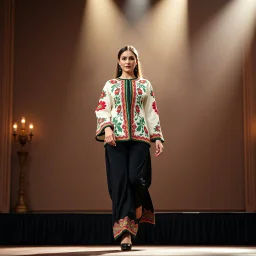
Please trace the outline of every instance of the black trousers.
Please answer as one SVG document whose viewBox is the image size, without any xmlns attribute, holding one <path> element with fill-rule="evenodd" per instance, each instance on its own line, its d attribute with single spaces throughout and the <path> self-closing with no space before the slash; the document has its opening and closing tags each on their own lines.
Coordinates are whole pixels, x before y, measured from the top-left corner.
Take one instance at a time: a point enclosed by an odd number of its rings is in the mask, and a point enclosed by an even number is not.
<svg viewBox="0 0 256 256">
<path fill-rule="evenodd" d="M 107 177 L 109 193 L 112 201 L 112 208 L 113 234 L 116 241 L 125 232 L 129 232 L 133 238 L 136 236 L 138 229 L 138 224 L 142 222 L 147 222 L 153 224 L 155 223 L 153 205 L 148 190 L 151 183 L 151 168 L 150 153 L 149 149 L 150 145 L 144 142 L 134 141 L 120 142 L 116 141 L 116 146 L 112 146 L 108 144 L 105 145 L 106 166 L 107 172 Z M 136 217 L 135 211 L 138 206 L 143 206 L 143 213 L 142 218 L 138 221 Z"/>
</svg>

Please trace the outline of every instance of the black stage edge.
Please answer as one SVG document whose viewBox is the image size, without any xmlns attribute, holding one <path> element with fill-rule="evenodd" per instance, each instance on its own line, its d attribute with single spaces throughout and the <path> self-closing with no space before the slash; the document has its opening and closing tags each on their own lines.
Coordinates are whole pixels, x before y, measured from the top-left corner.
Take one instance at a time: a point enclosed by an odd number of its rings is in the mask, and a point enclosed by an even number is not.
<svg viewBox="0 0 256 256">
<path fill-rule="evenodd" d="M 135 244 L 142 245 L 229 245 L 233 246 L 238 245 L 256 245 L 256 218 L 254 213 L 156 213 L 156 226 L 141 223 Z M 111 214 L 99 214 L 57 213 L 37 214 L 39 213 L 21 214 L 0 214 L 0 245 L 16 245 L 20 246 L 27 245 L 35 246 L 44 245 L 116 245 L 112 235 Z"/>
</svg>

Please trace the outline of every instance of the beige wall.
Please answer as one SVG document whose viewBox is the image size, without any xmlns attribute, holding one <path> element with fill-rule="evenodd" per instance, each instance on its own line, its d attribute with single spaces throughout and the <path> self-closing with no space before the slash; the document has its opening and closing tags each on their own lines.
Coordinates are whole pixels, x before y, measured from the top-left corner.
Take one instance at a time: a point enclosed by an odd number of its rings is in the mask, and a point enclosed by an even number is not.
<svg viewBox="0 0 256 256">
<path fill-rule="evenodd" d="M 3 73 L 4 55 L 4 22 L 4 2 L 2 1 L 0 1 L 0 79 L 0 86 L 2 89 L 3 83 Z M 0 111 L 0 121 L 2 118 L 2 111 Z M 0 98 L 2 98 L 2 90 L 0 90 Z"/>
<path fill-rule="evenodd" d="M 111 203 L 108 194 L 106 182 L 103 145 L 94 140 L 96 124 L 94 112 L 102 87 L 107 79 L 112 78 L 117 50 L 127 42 L 139 48 L 144 66 L 144 71 L 153 84 L 160 113 L 162 127 L 166 141 L 164 154 L 158 159 L 153 158 L 153 180 L 151 191 L 156 210 L 161 211 L 190 210 L 188 211 L 236 210 L 245 210 L 243 146 L 243 101 L 241 76 L 234 75 L 225 80 L 226 89 L 217 97 L 215 93 L 210 93 L 205 85 L 214 86 L 200 70 L 195 70 L 191 73 L 184 73 L 184 77 L 177 79 L 175 66 L 161 62 L 161 38 L 150 48 L 137 33 L 133 38 L 126 37 L 125 33 L 106 27 L 108 38 L 99 38 L 94 42 L 96 51 L 88 51 L 93 49 L 88 38 L 84 41 L 85 52 L 78 54 L 80 33 L 82 29 L 83 13 L 86 1 L 40 0 L 16 0 L 15 29 L 14 120 L 19 121 L 23 115 L 36 126 L 34 140 L 30 147 L 30 154 L 26 171 L 26 191 L 31 211 L 106 211 L 111 209 Z M 221 8 L 226 1 L 207 1 L 207 5 L 199 1 L 189 1 L 189 39 L 191 52 L 193 48 L 193 40 L 212 15 Z M 13 209 L 17 199 L 18 183 L 18 160 L 13 147 L 12 161 L 11 204 Z M 90 28 L 90 20 L 85 24 Z"/>
<path fill-rule="evenodd" d="M 253 157 L 252 155 L 253 171 L 254 177 L 256 177 L 256 132 L 256 71 L 255 73 L 256 65 L 256 33 L 255 33 L 253 42 L 251 48 L 252 51 L 250 52 L 252 53 L 251 60 L 252 64 L 251 65 L 251 77 L 252 75 L 251 85 L 252 91 L 251 89 L 252 95 L 252 99 L 253 97 L 252 103 L 253 107 L 252 110 L 253 114 L 252 121 L 252 149 Z M 252 192 L 254 196 L 253 198 L 252 196 L 252 201 L 254 200 L 255 202 L 256 198 L 256 182 L 252 182 L 254 186 L 252 187 L 253 191 Z"/>
<path fill-rule="evenodd" d="M 252 45 L 251 46 L 252 52 L 251 50 L 252 55 L 252 59 L 251 57 L 252 62 L 252 66 L 251 66 L 253 78 L 252 76 L 252 86 L 254 90 L 253 91 L 253 98 L 256 99 L 256 74 L 255 70 L 256 64 L 256 32 L 254 38 Z M 255 103 L 253 107 L 254 119 L 253 128 L 254 142 L 256 142 L 256 105 Z"/>
</svg>

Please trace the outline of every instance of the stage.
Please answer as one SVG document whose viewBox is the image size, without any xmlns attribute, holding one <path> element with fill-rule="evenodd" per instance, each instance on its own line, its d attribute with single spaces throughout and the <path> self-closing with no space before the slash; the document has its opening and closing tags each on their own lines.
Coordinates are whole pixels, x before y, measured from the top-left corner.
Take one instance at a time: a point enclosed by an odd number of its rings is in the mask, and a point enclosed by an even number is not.
<svg viewBox="0 0 256 256">
<path fill-rule="evenodd" d="M 156 226 L 141 223 L 134 246 L 252 246 L 256 245 L 256 215 L 253 213 L 237 213 L 233 212 L 217 213 L 207 213 L 203 212 L 197 213 L 173 213 L 156 213 Z M 18 214 L 11 213 L 7 214 L 0 214 L 0 246 L 86 246 L 115 246 L 117 245 L 113 239 L 110 213 L 40 213 Z"/>
<path fill-rule="evenodd" d="M 111 255 L 116 255 L 114 256 L 123 255 L 158 255 L 187 256 L 229 256 L 251 256 L 256 255 L 256 248 L 250 247 L 195 247 L 157 246 L 134 246 L 133 250 L 128 252 L 121 252 L 119 246 L 83 246 L 69 247 L 63 246 L 61 247 L 29 247 L 7 248 L 0 248 L 0 255 L 10 256 L 17 255 L 15 256 L 23 255 L 52 256 L 73 256 L 100 255 L 104 256 Z"/>
</svg>

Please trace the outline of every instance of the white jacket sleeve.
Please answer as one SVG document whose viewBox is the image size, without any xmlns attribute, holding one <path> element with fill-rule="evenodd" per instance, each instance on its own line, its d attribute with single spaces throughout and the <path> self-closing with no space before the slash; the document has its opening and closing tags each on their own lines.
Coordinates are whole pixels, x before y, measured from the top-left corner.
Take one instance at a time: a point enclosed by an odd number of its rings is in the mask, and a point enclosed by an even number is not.
<svg viewBox="0 0 256 256">
<path fill-rule="evenodd" d="M 114 126 L 112 122 L 111 121 L 111 107 L 112 109 L 111 102 L 111 96 L 108 89 L 108 81 L 104 86 L 99 100 L 98 105 L 95 111 L 97 122 L 96 136 L 96 140 L 100 141 L 104 141 L 105 137 L 105 133 L 104 129 L 107 127 L 112 127 L 110 128 L 114 129 Z"/>
<path fill-rule="evenodd" d="M 153 88 L 150 82 L 148 80 L 147 94 L 147 98 L 145 104 L 145 111 L 146 119 L 149 131 L 150 136 L 150 140 L 151 142 L 155 142 L 156 140 L 160 140 L 164 143 L 164 139 L 161 128 L 160 123 L 159 115 L 156 102 L 154 93 Z"/>
</svg>

